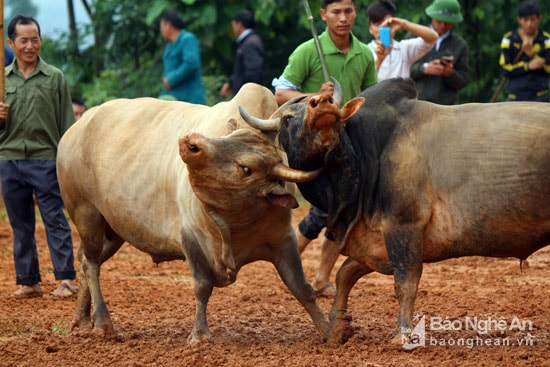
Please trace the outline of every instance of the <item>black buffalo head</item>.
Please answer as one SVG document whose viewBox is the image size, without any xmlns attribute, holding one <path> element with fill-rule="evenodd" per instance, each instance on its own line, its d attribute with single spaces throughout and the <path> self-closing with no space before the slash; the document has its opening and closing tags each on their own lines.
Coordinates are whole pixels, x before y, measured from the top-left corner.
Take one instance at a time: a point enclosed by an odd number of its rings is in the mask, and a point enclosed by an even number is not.
<svg viewBox="0 0 550 367">
<path fill-rule="evenodd" d="M 270 118 L 265 120 L 252 117 L 241 108 L 239 108 L 241 115 L 245 121 L 255 128 L 267 132 L 278 132 L 278 143 L 288 155 L 289 166 L 298 169 L 317 169 L 324 166 L 324 157 L 331 148 L 338 143 L 346 123 L 359 109 L 364 102 L 364 98 L 360 97 L 355 98 L 346 103 L 340 110 L 339 105 L 339 93 L 334 97 L 328 94 L 316 95 L 304 100 L 306 96 L 298 97 L 289 101 L 280 107 Z"/>
</svg>

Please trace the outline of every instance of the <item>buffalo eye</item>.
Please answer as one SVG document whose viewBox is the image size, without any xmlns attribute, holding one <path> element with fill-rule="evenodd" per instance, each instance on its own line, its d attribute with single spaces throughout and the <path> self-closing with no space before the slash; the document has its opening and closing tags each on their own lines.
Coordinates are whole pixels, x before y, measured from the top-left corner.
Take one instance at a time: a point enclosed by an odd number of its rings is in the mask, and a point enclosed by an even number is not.
<svg viewBox="0 0 550 367">
<path fill-rule="evenodd" d="M 252 171 L 248 166 L 240 165 L 240 167 L 245 175 L 250 176 L 252 172 Z"/>
<path fill-rule="evenodd" d="M 288 115 L 285 115 L 281 117 L 282 123 L 285 127 L 288 127 L 290 118 Z"/>
</svg>

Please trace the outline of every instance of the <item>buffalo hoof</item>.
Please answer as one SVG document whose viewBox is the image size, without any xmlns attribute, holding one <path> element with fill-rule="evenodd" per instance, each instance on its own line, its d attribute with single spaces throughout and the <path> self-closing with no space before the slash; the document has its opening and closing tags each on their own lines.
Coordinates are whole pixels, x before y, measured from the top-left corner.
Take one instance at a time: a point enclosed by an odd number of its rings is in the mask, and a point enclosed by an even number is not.
<svg viewBox="0 0 550 367">
<path fill-rule="evenodd" d="M 70 327 L 71 331 L 77 328 L 80 329 L 91 328 L 92 326 L 91 318 L 89 317 L 83 317 L 75 316 L 71 322 L 71 323 Z"/>
<path fill-rule="evenodd" d="M 408 340 L 407 339 L 407 337 L 399 333 L 398 333 L 390 340 L 391 344 L 396 345 L 403 345 L 404 341 Z"/>
<path fill-rule="evenodd" d="M 407 331 L 403 332 L 398 330 L 395 334 L 393 338 L 391 340 L 391 344 L 394 345 L 398 346 L 402 346 L 407 350 L 414 349 L 414 345 L 417 344 L 416 340 L 413 340 L 413 336 L 411 332 Z M 413 346 L 412 348 L 410 347 Z"/>
<path fill-rule="evenodd" d="M 332 330 L 333 336 L 333 341 L 342 344 L 346 343 L 353 335 L 353 329 L 351 325 L 351 321 L 352 319 L 351 315 L 346 314 L 336 318 L 333 322 L 333 326 Z"/>
<path fill-rule="evenodd" d="M 109 318 L 108 320 L 94 321 L 92 326 L 93 328 L 94 333 L 107 337 L 115 337 L 116 335 L 113 325 Z"/>
<path fill-rule="evenodd" d="M 188 336 L 187 341 L 190 347 L 191 346 L 197 346 L 208 343 L 210 340 L 211 336 L 209 332 L 201 334 L 193 332 Z"/>
</svg>

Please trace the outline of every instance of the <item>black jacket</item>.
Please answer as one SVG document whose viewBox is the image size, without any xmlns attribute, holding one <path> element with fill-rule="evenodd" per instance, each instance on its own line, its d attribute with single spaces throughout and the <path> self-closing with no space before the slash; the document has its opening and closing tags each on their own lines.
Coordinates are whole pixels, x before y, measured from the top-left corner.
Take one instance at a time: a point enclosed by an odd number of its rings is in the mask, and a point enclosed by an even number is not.
<svg viewBox="0 0 550 367">
<path fill-rule="evenodd" d="M 243 39 L 238 42 L 234 63 L 234 70 L 229 82 L 234 94 L 236 94 L 243 85 L 248 82 L 253 82 L 259 84 L 263 84 L 263 75 L 264 53 L 263 45 L 261 40 L 255 32 L 252 32 Z"/>
<path fill-rule="evenodd" d="M 458 103 L 458 91 L 466 86 L 469 71 L 468 56 L 468 49 L 465 41 L 452 33 L 441 42 L 439 50 L 436 51 L 435 47 L 422 58 L 412 65 L 410 77 L 415 81 L 419 94 L 419 99 L 445 105 L 452 105 Z M 453 71 L 449 77 L 424 74 L 423 68 L 423 64 L 429 62 L 434 59 L 439 59 L 443 56 L 452 56 L 454 57 L 453 62 Z"/>
<path fill-rule="evenodd" d="M 514 61 L 522 46 L 522 40 L 517 30 L 505 34 L 501 44 L 501 54 L 499 62 L 502 74 L 509 78 L 507 89 L 509 99 L 514 100 L 536 100 L 537 96 L 548 93 L 548 85 L 550 78 L 550 39 L 550 34 L 539 30 L 533 42 L 533 47 L 535 54 L 532 59 L 524 52 L 514 64 Z M 546 64 L 544 68 L 535 70 L 528 70 L 527 63 L 535 57 L 541 57 L 546 60 Z"/>
</svg>

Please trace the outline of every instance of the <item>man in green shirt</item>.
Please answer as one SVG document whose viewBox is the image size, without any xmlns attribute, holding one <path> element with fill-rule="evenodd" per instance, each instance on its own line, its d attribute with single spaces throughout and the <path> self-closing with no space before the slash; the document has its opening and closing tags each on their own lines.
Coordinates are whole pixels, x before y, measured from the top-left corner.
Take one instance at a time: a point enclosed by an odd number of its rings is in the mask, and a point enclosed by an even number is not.
<svg viewBox="0 0 550 367">
<path fill-rule="evenodd" d="M 343 98 L 342 103 L 346 102 L 368 87 L 374 85 L 377 81 L 377 74 L 372 53 L 366 44 L 359 41 L 351 32 L 356 17 L 355 0 L 323 0 L 320 15 L 327 25 L 327 29 L 319 36 L 319 40 L 329 75 L 337 79 L 342 88 Z M 321 64 L 313 38 L 298 46 L 290 56 L 288 63 L 279 79 L 274 79 L 272 84 L 275 88 L 277 101 L 279 105 L 298 95 L 314 95 L 333 92 L 333 83 L 324 79 Z"/>
<path fill-rule="evenodd" d="M 320 42 L 328 73 L 338 81 L 342 88 L 342 104 L 350 100 L 363 90 L 377 83 L 377 72 L 373 55 L 369 47 L 357 39 L 351 32 L 356 16 L 355 0 L 322 0 L 320 13 L 321 17 L 327 24 L 327 29 L 318 37 Z M 291 55 L 282 75 L 272 83 L 275 89 L 275 95 L 279 105 L 297 96 L 305 94 L 309 96 L 334 92 L 334 84 L 330 81 L 325 81 L 320 61 L 313 38 L 299 45 Z M 329 281 L 330 273 L 338 257 L 338 249 L 331 234 L 326 231 L 322 246 L 321 263 L 312 285 L 318 296 L 334 295 L 334 288 Z M 299 249 L 301 253 L 312 240 L 316 238 L 327 222 L 327 215 L 319 209 L 312 206 L 307 216 L 300 222 L 297 233 Z"/>
<path fill-rule="evenodd" d="M 55 277 L 62 284 L 49 295 L 56 297 L 68 297 L 76 293 L 73 245 L 71 235 L 71 229 L 63 211 L 64 205 L 61 197 L 56 174 L 56 163 L 57 145 L 62 135 L 75 122 L 68 84 L 61 71 L 45 63 L 39 56 L 41 45 L 40 26 L 34 18 L 18 15 L 8 25 L 8 44 L 15 52 L 15 62 L 5 68 L 6 103 L 0 103 L 0 170 L 2 194 L 14 237 L 14 258 L 17 284 L 22 286 L 9 296 L 17 298 L 29 298 L 41 296 L 39 263 L 35 237 L 35 197 L 44 223 Z"/>
</svg>

